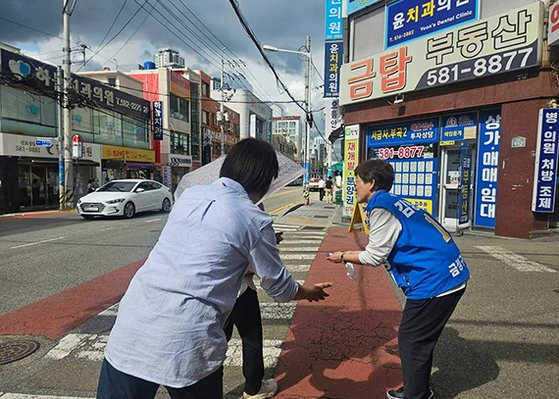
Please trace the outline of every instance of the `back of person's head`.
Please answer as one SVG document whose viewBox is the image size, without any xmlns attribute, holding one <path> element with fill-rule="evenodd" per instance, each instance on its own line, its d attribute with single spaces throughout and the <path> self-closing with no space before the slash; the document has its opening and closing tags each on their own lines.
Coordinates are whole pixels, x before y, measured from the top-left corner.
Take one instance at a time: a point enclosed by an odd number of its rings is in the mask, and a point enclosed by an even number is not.
<svg viewBox="0 0 559 399">
<path fill-rule="evenodd" d="M 359 164 L 355 171 L 355 174 L 360 177 L 363 182 L 370 183 L 375 181 L 377 189 L 390 191 L 392 187 L 394 179 L 394 174 L 393 167 L 386 161 L 379 159 L 371 159 Z"/>
<path fill-rule="evenodd" d="M 255 194 L 261 197 L 265 195 L 274 179 L 278 178 L 279 166 L 275 150 L 270 144 L 264 141 L 249 138 L 241 141 L 235 145 L 227 156 L 221 168 L 220 177 L 227 177 L 240 183 L 249 195 Z"/>
</svg>

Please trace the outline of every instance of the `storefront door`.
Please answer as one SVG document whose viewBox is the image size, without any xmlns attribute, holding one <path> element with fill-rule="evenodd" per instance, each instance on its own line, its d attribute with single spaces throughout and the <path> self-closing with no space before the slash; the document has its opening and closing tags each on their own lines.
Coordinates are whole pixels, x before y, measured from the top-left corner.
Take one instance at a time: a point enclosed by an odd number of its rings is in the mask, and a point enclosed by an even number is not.
<svg viewBox="0 0 559 399">
<path fill-rule="evenodd" d="M 58 191 L 57 180 L 58 176 L 57 165 L 38 165 L 20 164 L 18 172 L 19 208 L 22 210 L 30 210 L 50 208 L 55 208 L 58 204 Z"/>
<path fill-rule="evenodd" d="M 470 208 L 472 165 L 472 154 L 470 145 L 466 142 L 462 142 L 462 145 L 445 146 L 441 147 L 441 185 L 439 193 L 440 197 L 439 220 L 446 229 L 453 232 L 470 226 Z"/>
</svg>

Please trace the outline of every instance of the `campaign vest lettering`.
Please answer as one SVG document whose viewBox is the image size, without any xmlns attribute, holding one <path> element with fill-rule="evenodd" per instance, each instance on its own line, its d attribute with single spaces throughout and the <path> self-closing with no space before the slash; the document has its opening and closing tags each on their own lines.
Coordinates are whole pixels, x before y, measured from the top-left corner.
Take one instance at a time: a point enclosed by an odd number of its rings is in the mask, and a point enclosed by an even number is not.
<svg viewBox="0 0 559 399">
<path fill-rule="evenodd" d="M 407 201 L 397 196 L 384 191 L 377 191 L 366 206 L 367 213 L 376 208 L 382 208 L 387 210 L 395 216 L 402 226 L 402 230 L 395 245 L 388 258 L 390 265 L 389 271 L 397 284 L 409 299 L 426 299 L 436 296 L 460 285 L 467 281 L 470 275 L 468 267 L 462 257 L 459 249 L 448 232 L 425 211 L 417 208 Z"/>
</svg>

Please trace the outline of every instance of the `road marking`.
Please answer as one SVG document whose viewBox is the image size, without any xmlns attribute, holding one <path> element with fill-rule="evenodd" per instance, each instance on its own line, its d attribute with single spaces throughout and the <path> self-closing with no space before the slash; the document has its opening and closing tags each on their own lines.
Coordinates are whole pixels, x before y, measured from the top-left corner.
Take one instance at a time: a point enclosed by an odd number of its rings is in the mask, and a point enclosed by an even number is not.
<svg viewBox="0 0 559 399">
<path fill-rule="evenodd" d="M 65 358 L 67 356 L 73 351 L 80 347 L 85 345 L 87 341 L 95 340 L 97 338 L 97 334 L 76 334 L 72 333 L 67 335 L 61 339 L 57 345 L 47 353 L 46 357 L 58 360 Z"/>
<path fill-rule="evenodd" d="M 283 210 L 295 205 L 298 202 L 293 202 L 277 208 L 269 212 L 270 215 L 274 215 L 274 216 L 279 214 Z"/>
<path fill-rule="evenodd" d="M 62 396 L 40 395 L 23 394 L 15 393 L 7 393 L 1 394 L 0 392 L 0 398 L 3 399 L 93 399 L 95 398 L 77 397 Z"/>
<path fill-rule="evenodd" d="M 280 250 L 282 245 L 293 244 L 319 244 L 323 241 L 321 239 L 305 240 L 296 240 L 286 239 L 280 242 Z"/>
<path fill-rule="evenodd" d="M 260 290 L 262 290 L 262 288 L 259 280 L 257 278 L 254 282 L 255 287 Z M 296 278 L 295 282 L 301 285 L 304 285 L 305 280 L 297 279 Z"/>
<path fill-rule="evenodd" d="M 281 352 L 283 341 L 281 340 L 274 340 L 264 339 L 263 344 L 264 366 L 267 368 L 274 368 Z M 239 339 L 231 339 L 228 344 L 227 357 L 224 363 L 224 366 L 232 366 L 241 367 L 243 363 L 242 348 L 242 341 Z"/>
<path fill-rule="evenodd" d="M 105 228 L 98 230 L 99 232 L 108 231 L 114 229 L 114 227 L 108 227 L 106 228 Z"/>
<path fill-rule="evenodd" d="M 281 259 L 284 260 L 312 260 L 315 258 L 316 254 L 280 254 Z"/>
<path fill-rule="evenodd" d="M 298 303 L 292 302 L 283 303 L 265 302 L 260 303 L 261 316 L 263 320 L 291 320 L 296 307 Z"/>
<path fill-rule="evenodd" d="M 548 272 L 553 273 L 557 272 L 556 270 L 545 266 L 537 262 L 529 260 L 522 256 L 504 248 L 497 246 L 478 246 L 476 247 L 517 270 L 523 272 Z"/>
<path fill-rule="evenodd" d="M 99 316 L 116 316 L 118 311 L 118 303 L 116 303 L 116 304 L 108 308 L 99 314 Z"/>
<path fill-rule="evenodd" d="M 66 237 L 59 237 L 55 238 L 29 243 L 23 244 L 11 247 L 10 248 L 10 249 L 14 249 L 31 246 L 54 241 L 63 239 Z"/>
<path fill-rule="evenodd" d="M 145 223 L 150 223 L 155 222 L 161 220 L 161 218 L 153 218 L 155 219 L 151 219 L 145 220 Z"/>
<path fill-rule="evenodd" d="M 280 252 L 317 252 L 319 248 L 319 246 L 308 246 L 306 247 L 282 247 L 280 248 Z"/>
<path fill-rule="evenodd" d="M 291 272 L 308 272 L 310 269 L 310 265 L 308 264 L 294 265 L 290 265 L 288 264 L 284 266 Z"/>
</svg>

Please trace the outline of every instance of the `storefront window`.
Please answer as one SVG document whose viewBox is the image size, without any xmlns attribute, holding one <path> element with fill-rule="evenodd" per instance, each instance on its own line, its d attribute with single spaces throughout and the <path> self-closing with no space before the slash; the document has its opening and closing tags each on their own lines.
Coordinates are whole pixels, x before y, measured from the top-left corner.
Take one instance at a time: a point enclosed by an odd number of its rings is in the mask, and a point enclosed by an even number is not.
<svg viewBox="0 0 559 399">
<path fill-rule="evenodd" d="M 93 110 L 90 108 L 76 108 L 71 111 L 71 115 L 72 131 L 80 134 L 85 142 L 94 142 L 93 131 L 94 131 L 93 124 Z"/>
<path fill-rule="evenodd" d="M 189 120 L 189 101 L 177 96 L 170 94 L 170 116 L 176 119 L 183 120 L 181 121 L 188 122 Z"/>
<path fill-rule="evenodd" d="M 4 118 L 45 125 L 48 126 L 56 126 L 56 100 L 44 96 L 28 93 L 24 91 L 7 86 L 1 86 L 1 93 L 2 117 Z"/>
<path fill-rule="evenodd" d="M 123 116 L 122 119 L 122 130 L 124 146 L 131 147 L 147 149 L 151 148 L 150 147 L 150 141 L 145 139 L 148 137 L 148 127 L 147 123 L 142 121 Z"/>
<path fill-rule="evenodd" d="M 121 146 L 123 145 L 122 134 L 122 129 L 120 115 L 110 111 L 102 110 L 93 110 L 93 114 L 95 135 L 94 140 L 96 143 L 117 145 Z"/>
<path fill-rule="evenodd" d="M 171 153 L 175 154 L 186 155 L 190 155 L 190 151 L 189 144 L 190 138 L 188 134 L 178 132 L 174 131 L 171 131 Z"/>
</svg>

